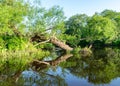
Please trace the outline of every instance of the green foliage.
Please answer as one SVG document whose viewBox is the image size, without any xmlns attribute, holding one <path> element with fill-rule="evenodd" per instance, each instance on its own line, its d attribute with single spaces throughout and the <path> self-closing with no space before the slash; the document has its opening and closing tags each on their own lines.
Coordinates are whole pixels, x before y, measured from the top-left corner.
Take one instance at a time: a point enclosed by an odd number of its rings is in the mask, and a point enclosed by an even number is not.
<svg viewBox="0 0 120 86">
<path fill-rule="evenodd" d="M 89 18 L 87 15 L 83 14 L 77 15 L 79 14 L 75 15 L 69 18 L 67 22 L 66 20 L 66 29 L 65 33 L 74 37 L 70 37 L 75 39 L 71 39 L 70 42 L 73 41 L 75 42 L 73 44 L 73 42 L 70 44 L 77 45 L 79 43 L 83 33 L 85 33 L 82 31 L 86 28 L 87 22 L 87 21 Z"/>
<path fill-rule="evenodd" d="M 115 11 L 106 9 L 106 10 L 103 11 L 99 14 L 102 15 L 104 17 L 106 17 L 110 19 L 114 20 L 115 18 L 119 13 Z"/>
<path fill-rule="evenodd" d="M 72 53 L 75 59 L 76 58 L 81 58 L 81 56 L 80 52 L 81 48 L 79 47 L 78 47 L 74 48 L 74 50 L 72 52 Z"/>
<path fill-rule="evenodd" d="M 39 48 L 47 50 L 52 50 L 56 47 L 51 43 L 42 43 L 44 44 L 40 44 L 40 45 L 36 47 Z"/>
<path fill-rule="evenodd" d="M 96 14 L 90 17 L 84 14 L 78 14 L 71 17 L 66 21 L 65 20 L 63 9 L 58 6 L 54 6 L 49 9 L 44 9 L 46 8 L 41 7 L 40 3 L 37 3 L 41 1 L 39 0 L 34 0 L 36 1 L 29 0 L 23 1 L 25 0 L 0 0 L 0 64 L 0 74 L 2 73 L 6 75 L 10 76 L 19 70 L 24 70 L 24 68 L 28 66 L 29 63 L 35 59 L 41 59 L 49 55 L 51 53 L 48 51 L 43 51 L 44 49 L 47 50 L 52 50 L 54 47 L 54 45 L 50 43 L 40 44 L 40 45 L 36 47 L 29 40 L 31 36 L 42 34 L 48 38 L 55 33 L 55 36 L 59 38 L 65 42 L 69 45 L 73 47 L 76 47 L 72 52 L 76 58 L 72 58 L 68 59 L 68 62 L 64 62 L 60 64 L 60 66 L 65 67 L 67 67 L 69 71 L 75 75 L 85 78 L 88 77 L 88 81 L 93 83 L 96 84 L 104 83 L 108 83 L 117 76 L 119 75 L 120 69 L 120 60 L 119 56 L 120 51 L 116 49 L 117 50 L 105 49 L 104 51 L 101 55 L 101 51 L 93 53 L 91 57 L 92 58 L 82 58 L 82 57 L 79 52 L 81 49 L 77 46 L 82 43 L 95 43 L 100 42 L 97 44 L 102 43 L 113 43 L 117 45 L 120 45 L 120 12 L 116 12 L 111 10 L 105 10 L 102 12 L 98 14 Z M 91 51 L 84 47 L 83 51 L 89 51 L 91 55 Z M 56 57 L 56 53 L 55 56 L 53 57 Z M 22 34 L 25 33 L 27 34 Z"/>
<path fill-rule="evenodd" d="M 25 49 L 25 46 L 27 42 L 24 41 L 24 39 L 17 37 L 11 37 L 13 38 L 8 38 L 6 41 L 6 48 L 10 50 L 21 50 Z"/>
<path fill-rule="evenodd" d="M 84 29 L 85 28 L 87 24 L 88 16 L 84 14 L 79 14 L 81 15 L 75 15 L 70 18 L 69 19 L 66 23 L 66 27 L 67 27 L 66 33 L 71 35 L 75 35 L 80 38 L 81 36 L 82 29 Z"/>
<path fill-rule="evenodd" d="M 2 73 L 7 75 L 9 76 L 13 75 L 11 74 L 18 72 L 16 71 L 21 71 L 28 66 L 29 66 L 30 63 L 35 59 L 40 59 L 44 58 L 44 57 L 49 55 L 50 54 L 49 51 L 44 51 L 40 49 L 38 51 L 37 49 L 32 46 L 34 45 L 29 44 L 31 45 L 27 44 L 30 45 L 25 49 L 27 50 L 17 51 L 10 51 L 12 50 L 4 51 L 0 51 L 0 59 L 1 57 L 0 61 L 1 65 L 0 63 L 0 75 L 2 71 Z M 10 74 L 12 75 L 9 75 Z"/>
<path fill-rule="evenodd" d="M 97 49 L 93 50 L 93 55 L 87 58 L 83 57 L 79 58 L 74 58 L 76 57 L 68 59 L 66 63 L 62 63 L 61 67 L 62 66 L 65 67 L 71 72 L 69 73 L 71 73 L 77 77 L 84 78 L 88 80 L 88 82 L 95 84 L 93 85 L 109 84 L 111 81 L 112 80 L 118 77 L 119 77 L 120 73 L 119 75 L 120 69 L 119 71 L 120 66 L 119 68 L 120 62 L 120 55 L 119 57 L 120 50 L 115 48 L 114 49 L 110 48 L 104 48 L 100 49 Z M 73 65 L 69 64 L 69 62 L 75 62 L 77 63 L 73 63 L 77 65 Z M 66 64 L 67 64 L 67 68 L 66 65 Z M 68 65 L 67 63 L 68 62 Z"/>
<path fill-rule="evenodd" d="M 2 0 L 2 2 L 0 4 L 0 34 L 4 34 L 7 33 L 11 35 L 16 33 L 13 31 L 16 30 L 16 29 L 20 31 L 22 30 L 19 30 L 24 28 L 20 28 L 24 25 L 22 22 L 24 20 L 24 16 L 26 16 L 27 12 L 27 5 L 23 5 L 20 1 L 19 3 L 19 0 L 15 1 L 17 0 Z"/>
<path fill-rule="evenodd" d="M 119 43 L 120 39 L 119 41 L 120 37 L 120 34 L 119 36 L 120 32 L 120 12 L 118 12 L 111 10 L 105 10 L 99 14 L 103 16 L 103 17 L 107 17 L 108 18 L 112 20 L 110 21 L 114 21 L 116 25 L 116 31 L 118 32 L 117 39 L 116 37 L 115 41 L 112 41 L 116 44 L 117 43 Z"/>
<path fill-rule="evenodd" d="M 27 40 L 26 38 L 18 37 L 14 35 L 1 35 L 0 38 L 1 43 L 0 44 L 0 50 L 5 50 L 3 49 L 12 50 L 22 50 L 26 48 Z"/>
<path fill-rule="evenodd" d="M 5 47 L 5 42 L 1 36 L 0 38 L 0 50 L 4 49 Z"/>
<path fill-rule="evenodd" d="M 64 21 L 65 17 L 64 16 L 64 12 L 61 10 L 63 9 L 58 6 L 54 6 L 49 9 L 46 9 L 42 7 L 37 7 L 37 8 L 33 6 L 32 5 L 30 12 L 32 11 L 33 12 L 29 14 L 28 17 L 29 27 L 28 25 L 29 29 L 29 30 L 31 34 L 40 33 L 48 32 L 47 34 L 51 33 L 50 35 L 54 33 L 55 33 L 59 34 L 64 32 Z"/>
<path fill-rule="evenodd" d="M 60 39 L 67 43 L 68 44 L 72 47 L 76 47 L 78 44 L 79 42 L 79 38 L 78 40 L 76 36 L 74 36 L 65 34 L 61 34 L 63 35 L 60 35 L 59 39 Z"/>
<path fill-rule="evenodd" d="M 58 65 L 64 68 L 75 66 L 77 65 L 76 62 L 71 62 L 73 61 L 69 62 L 62 62 Z"/>
<path fill-rule="evenodd" d="M 87 42 L 90 43 L 95 43 L 96 41 L 100 41 L 102 43 L 106 43 L 104 44 L 111 43 L 114 41 L 119 39 L 119 13 L 109 10 L 106 10 L 100 13 L 101 14 L 96 14 L 91 17 L 88 17 L 88 16 L 84 14 L 79 14 L 78 16 L 78 14 L 71 17 L 70 17 L 68 21 L 66 21 L 66 29 L 65 33 L 74 37 L 75 37 L 74 40 L 77 40 L 77 45 L 78 44 L 80 44 L 86 41 L 87 44 Z M 76 42 L 74 42 L 75 43 L 76 45 Z"/>
<path fill-rule="evenodd" d="M 109 19 L 98 15 L 94 15 L 88 22 L 88 27 L 86 31 L 88 32 L 85 34 L 86 39 L 87 37 L 88 39 L 89 40 L 94 42 L 96 40 L 105 41 L 107 43 L 113 41 L 117 36 L 117 32 L 116 27 L 114 23 L 115 22 L 113 22 Z"/>
</svg>

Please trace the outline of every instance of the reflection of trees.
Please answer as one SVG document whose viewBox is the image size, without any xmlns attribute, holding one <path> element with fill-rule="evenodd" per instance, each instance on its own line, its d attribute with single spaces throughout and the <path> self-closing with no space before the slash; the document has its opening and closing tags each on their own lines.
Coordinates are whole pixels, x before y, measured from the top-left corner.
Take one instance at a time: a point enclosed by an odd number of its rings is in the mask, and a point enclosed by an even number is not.
<svg viewBox="0 0 120 86">
<path fill-rule="evenodd" d="M 18 80 L 20 76 L 21 72 L 22 71 L 17 70 L 19 71 L 10 70 L 10 72 L 9 70 L 7 75 L 7 73 L 5 74 L 1 74 L 0 77 L 0 86 L 17 86 L 17 83 L 16 83 Z M 11 72 L 12 72 L 12 73 L 11 74 Z"/>
<path fill-rule="evenodd" d="M 69 62 L 70 61 L 75 61 L 77 65 L 73 67 L 68 67 L 68 68 L 72 74 L 73 74 L 79 77 L 87 78 L 89 82 L 96 84 L 101 84 L 110 83 L 111 80 L 115 78 L 120 76 L 119 74 L 120 72 L 120 51 L 119 49 L 105 48 L 106 49 L 93 50 L 93 56 L 92 56 L 88 58 L 76 59 L 78 58 L 71 58 L 67 61 Z"/>
<path fill-rule="evenodd" d="M 48 66 L 48 65 L 55 66 L 61 63 L 62 62 L 66 61 L 66 60 L 72 56 L 74 55 L 71 54 L 65 54 L 53 60 L 48 61 L 44 61 L 34 60 L 32 63 L 32 67 L 33 65 L 36 69 L 39 68 L 37 69 L 42 69 L 42 70 Z"/>
<path fill-rule="evenodd" d="M 72 54 L 65 54 L 61 56 L 60 56 L 57 58 L 53 60 L 48 61 L 44 61 L 34 60 L 32 64 L 34 66 L 38 66 L 36 67 L 40 70 L 34 70 L 36 71 L 30 70 L 22 72 L 22 69 L 19 70 L 20 66 L 19 68 L 17 68 L 14 66 L 10 67 L 10 70 L 8 67 L 6 71 L 1 71 L 3 72 L 0 74 L 0 79 L 2 82 L 0 84 L 0 85 L 5 86 L 18 86 L 16 85 L 23 86 L 31 86 L 33 85 L 38 86 L 42 85 L 43 86 L 55 85 L 56 86 L 65 86 L 67 85 L 63 77 L 64 76 L 58 75 L 53 75 L 55 74 L 46 73 L 50 70 L 47 68 L 49 68 L 48 64 L 54 67 L 61 63 L 62 62 L 66 61 L 66 60 L 72 56 Z M 2 73 L 4 75 L 6 76 L 4 77 L 5 76 L 1 76 Z"/>
<path fill-rule="evenodd" d="M 12 77 L 2 76 L 0 78 L 2 78 L 0 81 L 0 86 L 67 86 L 67 85 L 64 79 L 59 75 L 54 75 L 47 73 L 44 71 L 40 72 L 42 71 L 38 72 L 37 70 L 37 72 L 32 70 L 28 70 L 24 71 L 21 73 L 16 77 L 16 75 Z M 17 82 L 16 80 L 17 78 Z M 3 79 L 4 78 L 6 79 Z"/>
<path fill-rule="evenodd" d="M 65 54 L 53 60 L 48 61 L 44 61 L 34 60 L 32 64 L 32 66 L 36 66 L 35 67 L 35 71 L 31 70 L 27 71 L 25 71 L 22 73 L 22 77 L 24 80 L 24 85 L 28 85 L 26 86 L 31 85 L 29 86 L 34 85 L 41 86 L 39 85 L 46 86 L 65 86 L 67 85 L 64 78 L 60 75 L 56 75 L 48 73 L 49 69 L 48 68 L 49 66 L 47 65 L 52 65 L 50 66 L 54 67 L 62 62 L 66 61 L 66 60 L 72 56 L 72 54 Z M 39 69 L 36 70 L 36 68 L 37 68 Z"/>
<path fill-rule="evenodd" d="M 39 71 L 41 72 L 36 71 L 38 72 L 31 70 L 26 70 L 28 71 L 23 71 L 21 77 L 18 81 L 18 84 L 21 86 L 66 86 L 67 84 L 66 85 L 65 81 L 61 76 L 57 75 L 56 76 L 45 72 L 43 72 Z"/>
<path fill-rule="evenodd" d="M 60 86 L 67 85 L 64 79 L 65 72 L 64 68 L 67 68 L 70 72 L 71 73 L 77 77 L 88 79 L 88 80 L 90 83 L 99 84 L 103 84 L 110 83 L 111 80 L 116 78 L 119 77 L 120 77 L 120 51 L 119 49 L 105 48 L 103 49 L 93 50 L 93 55 L 90 57 L 86 57 L 80 58 L 76 57 L 68 58 L 73 55 L 69 54 L 65 55 L 59 57 L 54 60 L 48 61 L 44 61 L 46 62 L 53 67 L 56 68 L 56 65 L 60 65 L 63 68 L 62 71 L 61 75 L 56 75 L 53 73 L 49 73 L 48 71 L 50 70 L 49 66 L 43 63 L 42 65 L 40 64 L 39 63 L 40 70 L 36 71 L 30 70 L 26 71 L 29 73 L 27 74 L 25 74 L 25 70 L 22 74 L 22 77 L 21 75 L 21 71 L 17 71 L 18 69 L 13 70 L 8 68 L 7 69 L 6 71 L 2 71 L 2 74 L 0 71 L 0 85 L 3 86 L 11 86 L 20 85 L 22 86 L 26 84 L 35 85 L 39 86 L 40 85 L 44 86 L 45 85 L 56 85 Z M 5 79 L 3 82 L 1 81 L 4 79 Z M 47 66 L 42 66 L 45 65 Z M 8 76 L 3 76 L 6 75 Z M 16 81 L 18 82 L 15 82 Z M 8 85 L 9 84 L 11 85 Z"/>
<path fill-rule="evenodd" d="M 10 63 L 10 62 L 6 60 L 6 61 L 3 62 L 0 66 L 0 86 L 16 86 L 16 82 L 18 79 L 21 73 L 24 69 L 25 65 L 24 65 L 19 61 L 18 63 L 18 60 L 16 60 Z M 8 60 L 13 61 L 11 59 Z"/>
</svg>

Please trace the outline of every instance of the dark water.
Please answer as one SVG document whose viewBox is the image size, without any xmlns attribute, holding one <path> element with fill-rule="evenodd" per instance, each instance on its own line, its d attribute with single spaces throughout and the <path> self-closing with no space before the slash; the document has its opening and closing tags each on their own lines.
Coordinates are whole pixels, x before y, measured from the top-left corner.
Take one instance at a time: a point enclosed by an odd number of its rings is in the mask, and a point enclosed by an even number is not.
<svg viewBox="0 0 120 86">
<path fill-rule="evenodd" d="M 41 67 L 36 70 L 34 67 L 29 68 L 25 70 L 20 73 L 20 76 L 14 83 L 11 79 L 9 79 L 4 81 L 0 81 L 2 83 L 1 86 L 3 86 L 3 84 L 7 86 L 120 86 L 120 49 L 116 48 L 102 48 L 100 49 L 93 49 L 93 54 L 89 57 L 81 57 L 80 54 L 75 54 L 74 56 L 70 57 L 72 55 L 66 54 L 68 55 L 58 56 L 60 57 L 56 59 L 56 57 L 57 57 L 55 53 L 51 56 L 44 59 L 45 62 L 46 60 L 50 62 L 51 65 L 49 66 L 38 65 Z M 50 59 L 52 61 L 49 61 Z M 4 84 L 7 83 L 9 84 Z M 12 83 L 10 82 L 12 81 Z"/>
</svg>

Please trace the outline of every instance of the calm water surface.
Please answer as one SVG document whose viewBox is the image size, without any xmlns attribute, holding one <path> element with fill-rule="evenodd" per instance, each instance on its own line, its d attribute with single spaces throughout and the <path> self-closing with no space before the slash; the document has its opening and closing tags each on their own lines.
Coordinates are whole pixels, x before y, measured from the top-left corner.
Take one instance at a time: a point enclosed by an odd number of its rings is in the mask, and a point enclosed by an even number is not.
<svg viewBox="0 0 120 86">
<path fill-rule="evenodd" d="M 58 56 L 60 57 L 56 59 L 56 55 L 55 54 L 45 58 L 44 61 L 48 61 L 51 60 L 51 66 L 48 67 L 41 65 L 41 67 L 36 70 L 34 67 L 29 68 L 25 70 L 20 73 L 20 76 L 16 82 L 9 85 L 10 80 L 5 80 L 0 81 L 0 83 L 7 83 L 9 84 L 5 86 L 120 86 L 120 49 L 116 48 L 103 48 L 99 49 L 93 49 L 93 54 L 89 57 L 82 57 L 78 54 L 77 56 L 77 54 L 71 57 L 67 58 L 68 55 Z M 2 84 L 1 86 L 3 86 Z"/>
</svg>

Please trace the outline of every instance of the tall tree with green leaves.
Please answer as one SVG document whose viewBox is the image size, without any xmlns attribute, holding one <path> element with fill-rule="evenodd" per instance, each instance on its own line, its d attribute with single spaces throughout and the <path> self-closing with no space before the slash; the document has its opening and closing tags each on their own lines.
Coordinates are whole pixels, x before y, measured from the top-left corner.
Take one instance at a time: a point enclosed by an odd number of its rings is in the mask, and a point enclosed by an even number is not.
<svg viewBox="0 0 120 86">
<path fill-rule="evenodd" d="M 120 41 L 119 38 L 120 40 L 120 34 L 119 36 L 120 32 L 120 12 L 118 12 L 111 10 L 105 10 L 99 14 L 102 15 L 104 17 L 106 17 L 110 19 L 116 23 L 117 32 L 119 33 L 116 39 L 116 41 Z"/>
<path fill-rule="evenodd" d="M 49 32 L 46 34 L 51 33 L 51 34 L 55 33 L 59 34 L 64 32 L 64 20 L 65 18 L 64 13 L 61 7 L 57 6 L 54 6 L 48 9 L 46 9 L 42 7 L 41 6 L 39 2 L 39 5 L 36 6 L 36 3 L 33 3 L 35 4 L 30 7 L 31 9 L 29 11 L 29 15 L 27 16 L 27 20 L 29 23 L 28 27 L 30 32 L 30 33 L 35 34 L 33 33 L 41 34 L 39 33 Z"/>
<path fill-rule="evenodd" d="M 0 3 L 0 38 L 2 42 L 0 44 L 1 49 L 6 49 L 15 50 L 17 49 L 18 51 L 18 48 L 21 49 L 24 47 L 23 45 L 24 43 L 23 39 L 24 40 L 22 37 L 25 30 L 25 24 L 23 23 L 24 19 L 25 16 L 27 15 L 28 5 L 24 4 L 21 0 L 1 0 Z"/>
<path fill-rule="evenodd" d="M 108 18 L 97 15 L 94 15 L 89 19 L 88 24 L 88 28 L 86 28 L 86 32 L 87 31 L 85 35 L 84 34 L 85 38 L 87 38 L 89 41 L 94 42 L 96 40 L 104 41 L 106 43 L 110 43 L 115 39 L 117 35 L 117 31 L 116 27 L 115 22 L 114 22 Z"/>
<path fill-rule="evenodd" d="M 73 36 L 72 39 L 74 40 L 74 44 L 77 45 L 80 41 L 80 40 L 83 36 L 84 30 L 87 26 L 87 22 L 89 18 L 87 15 L 83 14 L 79 14 L 75 15 L 69 18 L 67 22 L 66 20 L 66 29 L 65 34 L 67 34 Z M 73 39 L 73 37 L 74 37 L 74 38 Z"/>
<path fill-rule="evenodd" d="M 88 16 L 84 14 L 79 14 L 81 15 L 76 15 L 71 17 L 66 23 L 66 26 L 67 28 L 65 33 L 74 37 L 74 43 L 76 42 L 77 45 L 80 41 L 80 40 L 84 40 L 90 43 L 94 43 L 96 41 L 100 41 L 104 43 L 111 43 L 117 38 L 118 32 L 116 22 L 109 17 L 110 15 L 107 17 L 104 15 L 104 17 L 101 13 L 101 15 L 99 14 L 95 14 L 91 17 L 88 17 Z M 76 39 L 77 41 L 77 42 L 75 41 Z M 113 14 L 114 16 L 114 13 Z"/>
<path fill-rule="evenodd" d="M 11 34 L 16 34 L 16 31 L 22 31 L 20 32 L 24 31 L 22 30 L 24 26 L 25 25 L 21 22 L 23 21 L 25 16 L 26 16 L 27 12 L 27 7 L 28 9 L 27 5 L 23 4 L 20 0 L 1 0 L 0 3 L 0 34 L 8 34 L 13 35 Z"/>
</svg>

